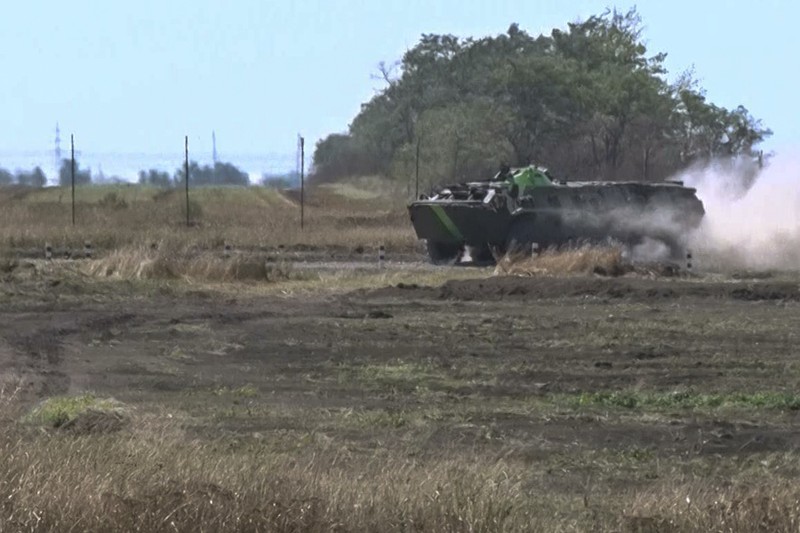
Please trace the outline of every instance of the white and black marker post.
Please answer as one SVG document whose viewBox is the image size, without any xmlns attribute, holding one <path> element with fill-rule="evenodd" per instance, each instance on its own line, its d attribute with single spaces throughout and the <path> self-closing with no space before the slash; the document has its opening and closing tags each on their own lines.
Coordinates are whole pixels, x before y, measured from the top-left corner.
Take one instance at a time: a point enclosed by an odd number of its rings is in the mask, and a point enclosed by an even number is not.
<svg viewBox="0 0 800 533">
<path fill-rule="evenodd" d="M 45 243 L 45 259 L 47 260 L 51 260 L 52 258 L 52 247 L 49 243 Z"/>
<path fill-rule="evenodd" d="M 688 271 L 691 271 L 693 267 L 692 261 L 693 259 L 692 251 L 689 249 L 687 249 L 686 254 L 686 267 Z"/>
<path fill-rule="evenodd" d="M 385 247 L 382 243 L 379 247 L 379 252 L 378 256 L 379 268 L 382 269 L 385 267 Z"/>
<path fill-rule="evenodd" d="M 232 247 L 230 243 L 226 242 L 224 245 L 224 250 L 223 254 L 225 258 L 230 258 L 232 249 Z"/>
<path fill-rule="evenodd" d="M 91 242 L 88 239 L 84 244 L 84 255 L 86 259 L 91 259 L 93 254 L 93 250 Z"/>
<path fill-rule="evenodd" d="M 531 243 L 531 256 L 534 258 L 538 256 L 539 252 L 539 244 L 535 242 Z"/>
</svg>

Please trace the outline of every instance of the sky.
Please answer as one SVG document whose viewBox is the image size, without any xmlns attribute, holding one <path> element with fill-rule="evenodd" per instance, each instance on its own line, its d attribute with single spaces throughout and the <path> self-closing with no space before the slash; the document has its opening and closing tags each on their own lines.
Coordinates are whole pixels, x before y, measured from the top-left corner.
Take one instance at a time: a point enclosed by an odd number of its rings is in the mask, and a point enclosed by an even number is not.
<svg viewBox="0 0 800 533">
<path fill-rule="evenodd" d="M 5 1 L 0 14 L 0 126 L 0 168 L 52 167 L 56 123 L 60 125 L 63 151 L 68 149 L 70 134 L 74 134 L 82 165 L 125 174 L 137 165 L 176 169 L 182 159 L 184 135 L 188 135 L 193 160 L 211 161 L 211 132 L 215 130 L 220 160 L 248 161 L 248 173 L 293 169 L 298 132 L 305 137 L 309 154 L 317 140 L 332 132 L 343 132 L 359 110 L 383 85 L 375 76 L 379 62 L 395 62 L 426 33 L 449 33 L 467 38 L 503 33 L 514 22 L 534 36 L 602 12 L 609 6 L 625 11 L 635 3 L 580 0 L 305 0 L 301 2 L 264 0 L 141 0 L 134 2 L 75 0 L 68 2 L 29 0 L 22 2 Z M 764 148 L 780 152 L 800 146 L 798 99 L 800 32 L 796 31 L 800 3 L 788 0 L 739 0 L 641 0 L 635 4 L 643 20 L 645 40 L 650 53 L 666 52 L 670 79 L 692 67 L 710 101 L 729 108 L 742 104 L 775 132 Z"/>
</svg>

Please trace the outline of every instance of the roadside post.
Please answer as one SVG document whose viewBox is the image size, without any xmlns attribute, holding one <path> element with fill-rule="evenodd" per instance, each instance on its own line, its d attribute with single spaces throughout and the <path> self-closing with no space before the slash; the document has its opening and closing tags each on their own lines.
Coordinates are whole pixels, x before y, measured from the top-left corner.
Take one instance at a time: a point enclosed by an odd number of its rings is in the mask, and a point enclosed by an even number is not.
<svg viewBox="0 0 800 533">
<path fill-rule="evenodd" d="M 304 210 L 305 187 L 305 138 L 298 134 L 300 157 L 300 227 L 302 231 L 304 228 Z"/>
<path fill-rule="evenodd" d="M 71 218 L 72 226 L 75 226 L 75 176 L 76 170 L 75 155 L 74 134 L 71 134 L 70 138 L 71 148 Z"/>
<path fill-rule="evenodd" d="M 87 259 L 91 259 L 93 254 L 93 250 L 91 242 L 88 239 L 84 244 L 84 257 Z"/>
<path fill-rule="evenodd" d="M 188 139 L 188 134 L 185 137 L 185 160 L 184 164 L 185 176 L 185 193 L 186 215 L 186 223 L 187 227 L 190 227 L 190 221 L 189 188 L 189 175 L 190 167 L 189 162 Z"/>
<path fill-rule="evenodd" d="M 379 252 L 378 256 L 379 268 L 381 269 L 385 268 L 385 247 L 382 243 L 379 247 Z"/>
</svg>

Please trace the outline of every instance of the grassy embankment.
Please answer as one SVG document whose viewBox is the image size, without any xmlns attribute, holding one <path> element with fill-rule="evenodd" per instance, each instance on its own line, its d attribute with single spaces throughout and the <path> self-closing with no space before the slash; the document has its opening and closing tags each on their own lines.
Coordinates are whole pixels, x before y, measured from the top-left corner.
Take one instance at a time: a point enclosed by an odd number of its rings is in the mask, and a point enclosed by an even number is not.
<svg viewBox="0 0 800 533">
<path fill-rule="evenodd" d="M 190 228 L 186 225 L 184 192 L 180 190 L 163 190 L 137 185 L 88 186 L 77 188 L 76 225 L 72 226 L 69 188 L 26 189 L 18 188 L 0 188 L 0 259 L 43 258 L 46 243 L 52 247 L 54 258 L 82 257 L 85 241 L 92 244 L 96 261 L 83 270 L 93 276 L 146 279 L 170 279 L 183 278 L 201 282 L 266 281 L 286 280 L 305 276 L 292 270 L 291 263 L 297 260 L 323 260 L 334 255 L 340 259 L 371 259 L 377 256 L 378 245 L 385 245 L 391 257 L 417 252 L 419 245 L 408 221 L 404 193 L 377 179 L 362 178 L 348 183 L 309 187 L 306 192 L 305 227 L 301 230 L 298 191 L 281 191 L 259 187 L 244 188 L 204 187 L 190 191 Z M 231 258 L 222 251 L 227 243 L 231 248 Z M 61 270 L 70 269 L 70 265 L 57 265 Z"/>
</svg>

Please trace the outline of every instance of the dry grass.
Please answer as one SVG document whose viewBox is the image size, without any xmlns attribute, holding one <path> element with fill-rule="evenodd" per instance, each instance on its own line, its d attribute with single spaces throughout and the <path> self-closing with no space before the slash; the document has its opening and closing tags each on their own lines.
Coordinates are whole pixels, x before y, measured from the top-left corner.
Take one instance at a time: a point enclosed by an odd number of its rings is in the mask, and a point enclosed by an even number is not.
<svg viewBox="0 0 800 533">
<path fill-rule="evenodd" d="M 140 246 L 127 246 L 109 253 L 100 259 L 87 263 L 85 270 L 89 275 L 97 277 L 111 277 L 119 279 L 180 279 L 188 281 L 229 282 L 240 281 L 280 281 L 299 278 L 300 274 L 295 272 L 288 263 L 270 263 L 262 256 L 235 253 L 228 258 L 222 254 L 199 250 L 187 247 Z"/>
<path fill-rule="evenodd" d="M 0 523 L 9 531 L 375 531 L 524 531 L 538 519 L 536 508 L 523 490 L 520 475 L 502 461 L 489 464 L 482 460 L 448 459 L 425 463 L 401 457 L 361 456 L 330 444 L 306 452 L 287 454 L 272 451 L 268 442 L 211 441 L 194 439 L 164 420 L 139 418 L 130 429 L 112 434 L 90 434 L 81 436 L 56 430 L 44 433 L 13 424 L 5 425 L 0 435 Z"/>
<path fill-rule="evenodd" d="M 507 255 L 499 259 L 495 271 L 495 275 L 519 275 L 524 276 L 586 274 L 598 273 L 604 275 L 620 275 L 631 270 L 632 266 L 623 259 L 622 247 L 610 246 L 583 245 L 578 247 L 553 249 L 548 249 L 534 256 Z"/>
<path fill-rule="evenodd" d="M 538 461 L 512 453 L 519 442 L 491 450 L 442 447 L 427 454 L 406 443 L 424 433 L 409 433 L 409 440 L 385 441 L 367 450 L 339 437 L 354 428 L 329 416 L 326 426 L 290 431 L 279 429 L 231 435 L 212 426 L 186 428 L 197 421 L 179 412 L 125 411 L 125 420 L 73 422 L 72 407 L 98 409 L 96 397 L 54 398 L 39 405 L 39 411 L 24 408 L 17 398 L 20 385 L 0 374 L 0 531 L 525 531 L 797 531 L 800 526 L 800 491 L 790 479 L 797 458 L 790 452 L 782 464 L 747 467 L 734 480 L 713 473 L 714 461 L 696 457 L 697 469 L 686 475 L 684 458 L 665 455 L 656 459 L 658 478 L 645 478 L 611 453 L 592 459 L 574 458 L 573 449 Z M 83 277 L 134 279 L 178 279 L 194 281 L 288 280 L 279 284 L 234 284 L 241 291 L 280 290 L 288 295 L 407 283 L 438 284 L 451 277 L 475 277 L 475 271 L 376 272 L 358 276 L 339 271 L 303 281 L 279 263 L 266 263 L 260 249 L 283 245 L 339 247 L 369 246 L 381 240 L 394 249 L 410 248 L 416 243 L 401 201 L 381 205 L 345 186 L 310 192 L 307 231 L 298 231 L 294 199 L 261 189 L 197 191 L 197 226 L 182 227 L 180 194 L 121 187 L 116 201 L 107 200 L 102 188 L 84 190 L 77 230 L 69 228 L 66 202 L 58 189 L 0 195 L 0 251 L 40 247 L 42 242 L 78 247 L 91 238 L 100 252 L 95 261 L 22 261 L 6 270 L 15 275 L 69 265 Z M 502 258 L 496 273 L 531 275 L 614 273 L 627 267 L 619 249 L 585 247 L 544 253 L 536 258 Z M 417 388 L 421 372 L 400 365 L 384 366 L 368 379 L 395 382 L 405 378 Z M 235 403 L 256 393 L 246 387 L 214 390 Z M 605 473 L 593 493 L 582 471 Z M 222 243 L 233 242 L 236 248 L 231 258 L 222 257 Z M 378 421 L 368 419 L 361 431 L 372 434 Z M 452 335 L 457 325 L 442 324 L 443 330 Z M 534 453 L 539 443 L 524 441 Z M 206 406 L 193 416 L 207 416 Z M 40 417 L 42 405 L 53 409 Z M 380 328 L 365 319 L 363 327 Z"/>
<path fill-rule="evenodd" d="M 631 532 L 698 531 L 755 532 L 796 531 L 800 522 L 800 489 L 789 480 L 755 476 L 752 480 L 728 482 L 671 479 L 669 475 L 652 488 L 595 492 L 580 486 L 571 494 L 551 490 L 547 478 L 518 460 L 489 457 L 461 451 L 417 459 L 394 451 L 356 452 L 329 439 L 312 437 L 304 446 L 287 452 L 273 446 L 269 439 L 201 439 L 183 431 L 177 418 L 155 415 L 137 415 L 129 426 L 114 433 L 78 433 L 57 429 L 40 430 L 13 421 L 14 401 L 7 396 L 0 407 L 4 424 L 0 434 L 0 521 L 3 531 L 317 531 L 618 531 Z"/>
<path fill-rule="evenodd" d="M 732 483 L 725 486 L 716 486 L 706 482 L 664 483 L 659 487 L 636 495 L 629 504 L 625 524 L 627 530 L 641 532 L 694 531 L 723 531 L 732 533 L 775 532 L 796 532 L 800 527 L 800 489 L 797 484 L 786 480 L 762 480 L 751 483 Z"/>
<path fill-rule="evenodd" d="M 199 188 L 191 192 L 191 227 L 186 227 L 183 191 L 170 190 L 166 191 L 135 185 L 79 187 L 77 191 L 76 226 L 71 226 L 70 193 L 64 188 L 30 189 L 0 187 L 0 253 L 37 252 L 48 242 L 59 250 L 67 249 L 80 250 L 86 240 L 90 240 L 100 254 L 140 243 L 169 242 L 180 244 L 191 243 L 204 250 L 220 250 L 226 241 L 241 249 L 259 249 L 280 246 L 339 247 L 349 249 L 385 244 L 394 250 L 412 250 L 417 242 L 407 216 L 404 196 L 356 195 L 353 186 L 342 188 L 321 187 L 306 191 L 305 229 L 299 229 L 300 209 L 294 194 L 259 187 L 241 188 Z"/>
</svg>

